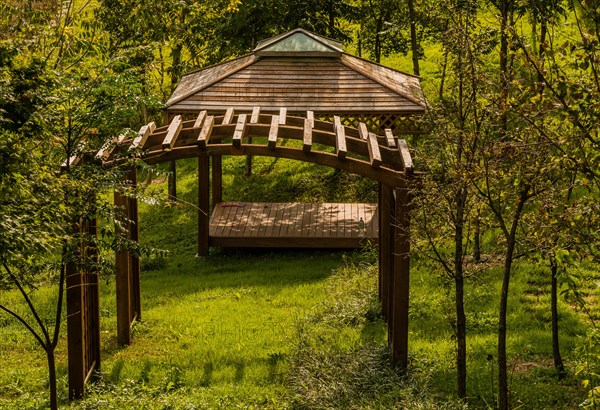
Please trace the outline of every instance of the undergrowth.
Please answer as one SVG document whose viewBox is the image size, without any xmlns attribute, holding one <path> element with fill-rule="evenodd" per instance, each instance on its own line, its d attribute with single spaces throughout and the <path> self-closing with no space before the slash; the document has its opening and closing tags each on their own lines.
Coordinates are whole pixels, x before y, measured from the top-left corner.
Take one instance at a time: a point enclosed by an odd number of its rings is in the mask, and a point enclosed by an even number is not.
<svg viewBox="0 0 600 410">
<path fill-rule="evenodd" d="M 298 344 L 291 361 L 287 380 L 293 407 L 301 409 L 380 409 L 399 408 L 424 409 L 461 408 L 462 404 L 451 401 L 442 404 L 431 387 L 429 372 L 423 367 L 416 366 L 403 375 L 391 360 L 377 289 L 377 255 L 372 248 L 345 258 L 345 265 L 336 270 L 330 279 L 326 291 L 328 298 L 320 303 L 315 313 L 298 324 Z"/>
</svg>

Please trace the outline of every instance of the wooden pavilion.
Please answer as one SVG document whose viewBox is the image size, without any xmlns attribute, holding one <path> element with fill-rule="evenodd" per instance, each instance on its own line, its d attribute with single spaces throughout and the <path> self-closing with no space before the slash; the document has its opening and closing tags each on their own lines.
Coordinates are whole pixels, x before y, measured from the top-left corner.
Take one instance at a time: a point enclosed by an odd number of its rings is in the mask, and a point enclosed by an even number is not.
<svg viewBox="0 0 600 410">
<path fill-rule="evenodd" d="M 187 74 L 167 102 L 166 125 L 158 127 L 153 123 L 143 126 L 134 138 L 119 137 L 107 142 L 94 156 L 105 166 L 125 166 L 128 157 L 135 156 L 150 164 L 198 157 L 198 256 L 208 255 L 209 246 L 236 247 L 361 247 L 368 239 L 378 244 L 380 297 L 394 360 L 404 369 L 408 362 L 409 230 L 410 192 L 415 179 L 411 157 L 406 142 L 397 135 L 416 132 L 407 119 L 424 112 L 425 104 L 418 78 L 345 54 L 338 42 L 298 29 L 261 42 L 250 55 Z M 379 204 L 289 204 L 222 202 L 222 155 L 246 155 L 285 158 L 328 166 L 364 176 L 379 183 Z M 80 396 L 91 373 L 100 367 L 100 351 L 97 273 L 85 268 L 70 266 L 67 286 L 70 397 Z M 135 254 L 123 249 L 116 254 L 116 269 L 118 341 L 122 346 L 131 343 L 131 326 L 141 315 L 139 261 Z M 122 208 L 129 222 L 125 228 L 130 239 L 138 241 L 137 200 L 115 191 L 115 204 Z M 96 235 L 95 221 L 87 221 L 79 226 L 82 233 Z M 128 184 L 136 186 L 136 169 L 128 168 Z M 90 254 L 88 244 L 82 241 L 82 253 Z M 72 166 L 81 158 L 70 158 Z"/>
</svg>

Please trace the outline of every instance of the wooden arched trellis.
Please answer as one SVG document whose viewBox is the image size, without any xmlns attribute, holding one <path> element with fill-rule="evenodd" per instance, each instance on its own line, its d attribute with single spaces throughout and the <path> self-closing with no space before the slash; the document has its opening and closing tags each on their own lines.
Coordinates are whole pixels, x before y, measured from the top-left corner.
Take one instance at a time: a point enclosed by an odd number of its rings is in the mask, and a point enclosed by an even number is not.
<svg viewBox="0 0 600 410">
<path fill-rule="evenodd" d="M 388 128 L 380 137 L 369 131 L 365 123 L 359 122 L 356 128 L 343 125 L 336 115 L 331 122 L 318 120 L 310 110 L 303 116 L 288 116 L 285 107 L 277 113 L 262 113 L 258 106 L 249 113 L 236 113 L 230 108 L 220 115 L 210 115 L 204 110 L 194 119 L 186 120 L 176 115 L 169 124 L 158 128 L 153 123 L 143 126 L 134 138 L 120 137 L 108 142 L 95 156 L 106 167 L 125 165 L 127 157 L 135 155 L 148 164 L 152 164 L 192 157 L 198 157 L 198 256 L 208 255 L 209 245 L 236 246 L 236 242 L 229 242 L 210 233 L 210 175 L 212 171 L 212 191 L 213 205 L 221 202 L 221 155 L 269 156 L 309 162 L 345 170 L 379 182 L 378 225 L 376 241 L 379 248 L 379 287 L 383 313 L 387 321 L 393 360 L 406 369 L 408 361 L 408 332 L 410 191 L 415 179 L 411 157 L 405 141 L 397 139 Z M 95 323 L 100 319 L 96 316 L 92 317 L 87 312 L 98 312 L 97 288 L 94 297 L 84 297 L 77 285 L 89 280 L 90 272 L 74 272 L 67 293 L 69 316 L 69 386 L 72 398 L 81 395 L 88 375 L 100 365 L 100 338 L 96 328 L 89 325 L 90 320 Z M 130 329 L 133 322 L 141 318 L 139 263 L 137 256 L 127 251 L 119 251 L 116 256 L 118 344 L 127 345 L 131 340 Z M 129 239 L 137 241 L 137 200 L 115 191 L 115 204 L 122 208 L 129 221 L 124 228 Z M 298 236 L 283 242 L 285 247 L 320 246 L 339 247 L 358 239 L 359 232 L 349 231 L 343 241 L 317 242 L 315 238 Z M 251 241 L 252 246 L 273 246 L 274 240 L 264 233 L 256 232 Z M 129 168 L 127 178 L 129 184 L 136 184 L 135 169 Z M 90 233 L 95 232 L 95 224 L 88 223 L 80 227 Z M 71 165 L 75 165 L 79 158 L 71 158 Z M 281 144 L 283 139 L 297 142 Z"/>
</svg>

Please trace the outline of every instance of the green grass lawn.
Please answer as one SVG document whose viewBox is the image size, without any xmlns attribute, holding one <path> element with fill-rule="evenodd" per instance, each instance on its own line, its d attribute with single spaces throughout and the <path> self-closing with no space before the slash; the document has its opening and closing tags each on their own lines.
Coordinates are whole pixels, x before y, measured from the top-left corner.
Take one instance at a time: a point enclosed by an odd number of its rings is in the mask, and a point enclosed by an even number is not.
<svg viewBox="0 0 600 410">
<path fill-rule="evenodd" d="M 415 255 L 411 274 L 410 371 L 402 377 L 389 361 L 386 346 L 387 333 L 377 301 L 376 253 L 371 249 L 360 252 L 276 250 L 213 250 L 208 258 L 195 258 L 196 230 L 195 194 L 195 161 L 183 161 L 179 169 L 180 204 L 140 205 L 140 236 L 143 244 L 167 251 L 166 256 L 142 260 L 142 321 L 134 326 L 132 345 L 121 349 L 116 345 L 115 292 L 113 278 L 105 278 L 101 285 L 102 375 L 83 401 L 67 404 L 66 328 L 64 323 L 58 358 L 60 399 L 66 408 L 162 408 L 464 408 L 456 399 L 452 326 L 452 295 L 436 268 Z M 508 337 L 511 396 L 514 407 L 530 409 L 551 408 L 577 408 L 586 394 L 574 372 L 585 356 L 577 350 L 583 345 L 589 325 L 585 314 L 574 305 L 560 301 L 562 349 L 570 376 L 558 383 L 552 368 L 548 271 L 527 261 L 517 263 L 511 288 Z M 254 176 L 243 178 L 243 158 L 225 159 L 225 200 L 375 200 L 375 186 L 366 181 L 316 166 L 266 158 L 255 159 Z M 493 407 L 495 391 L 496 320 L 501 274 L 499 263 L 490 256 L 489 267 L 467 281 L 466 298 L 468 329 L 469 408 Z M 47 403 L 45 359 L 28 332 L 2 313 L 0 321 L 0 408 L 45 408 Z M 598 272 L 588 266 L 583 292 L 590 303 L 592 316 L 597 317 Z M 51 317 L 54 286 L 42 286 L 33 296 L 46 317 Z M 2 290 L 0 300 L 25 311 L 17 292 Z M 147 189 L 164 195 L 165 187 L 160 176 Z M 352 188 L 340 193 L 340 182 Z"/>
</svg>

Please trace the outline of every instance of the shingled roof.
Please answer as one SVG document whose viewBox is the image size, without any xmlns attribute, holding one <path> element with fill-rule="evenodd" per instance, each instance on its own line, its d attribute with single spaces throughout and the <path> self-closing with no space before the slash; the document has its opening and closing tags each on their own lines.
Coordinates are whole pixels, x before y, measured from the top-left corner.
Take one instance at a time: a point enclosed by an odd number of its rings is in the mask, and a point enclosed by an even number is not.
<svg viewBox="0 0 600 410">
<path fill-rule="evenodd" d="M 263 110 L 276 110 L 284 106 L 293 111 L 376 113 L 422 114 L 427 106 L 418 77 L 377 64 L 343 52 L 341 43 L 301 29 L 297 29 L 272 38 L 261 41 L 251 53 L 242 57 L 185 74 L 166 105 L 169 112 L 198 112 L 202 110 L 218 111 L 230 106 L 238 110 L 249 110 L 258 105 Z"/>
</svg>

